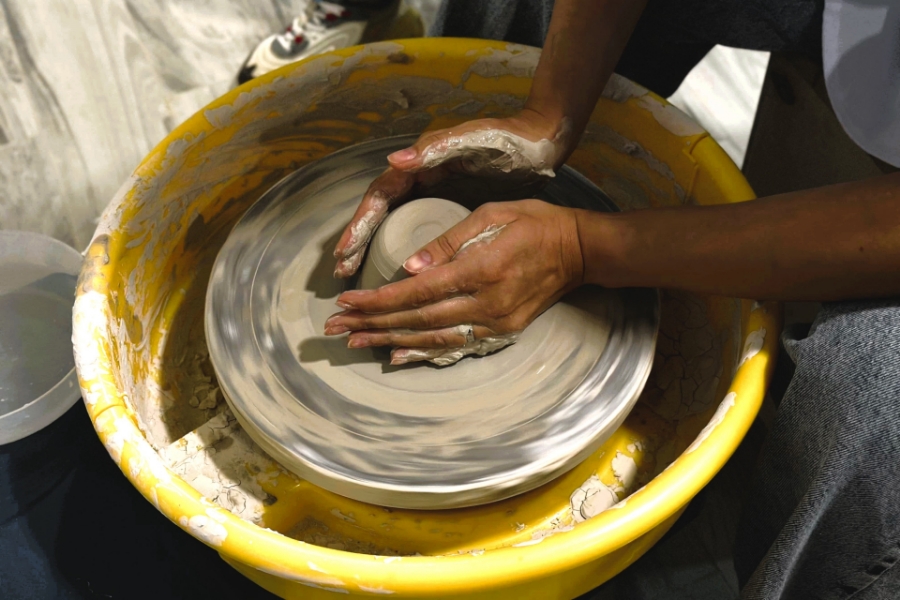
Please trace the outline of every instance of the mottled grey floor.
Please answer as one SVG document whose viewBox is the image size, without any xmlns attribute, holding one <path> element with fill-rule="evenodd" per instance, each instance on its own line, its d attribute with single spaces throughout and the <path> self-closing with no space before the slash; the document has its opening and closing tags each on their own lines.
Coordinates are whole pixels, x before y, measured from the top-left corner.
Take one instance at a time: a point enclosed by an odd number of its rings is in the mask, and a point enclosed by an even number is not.
<svg viewBox="0 0 900 600">
<path fill-rule="evenodd" d="M 177 124 L 231 87 L 236 71 L 254 44 L 272 31 L 280 30 L 304 1 L 300 0 L 197 0 L 174 2 L 146 0 L 1 0 L 0 5 L 0 228 L 40 231 L 82 249 L 88 244 L 96 218 L 142 157 Z"/>
<path fill-rule="evenodd" d="M 20 229 L 43 232 L 81 249 L 88 244 L 99 214 L 144 155 L 176 125 L 232 86 L 237 69 L 258 40 L 285 25 L 304 2 L 300 0 L 0 0 L 0 229 Z M 722 472 L 673 533 L 627 571 L 588 597 L 598 600 L 610 598 L 706 598 L 724 600 L 737 596 L 737 583 L 729 561 L 738 499 L 753 452 L 752 448 Z M 429 18 L 439 0 L 409 0 Z M 744 128 L 753 111 L 738 118 Z"/>
</svg>

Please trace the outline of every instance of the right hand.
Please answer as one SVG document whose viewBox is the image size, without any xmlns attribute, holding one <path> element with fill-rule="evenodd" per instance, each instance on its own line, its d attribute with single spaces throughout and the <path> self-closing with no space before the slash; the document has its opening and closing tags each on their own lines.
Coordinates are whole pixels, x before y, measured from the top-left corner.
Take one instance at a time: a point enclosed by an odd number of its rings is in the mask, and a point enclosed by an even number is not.
<svg viewBox="0 0 900 600">
<path fill-rule="evenodd" d="M 481 119 L 467 122 L 453 128 L 424 133 L 411 147 L 396 152 L 388 156 L 390 167 L 370 185 L 350 223 L 346 227 L 334 251 L 337 262 L 335 277 L 348 278 L 357 272 L 373 234 L 390 209 L 428 190 L 462 177 L 477 178 L 477 187 L 468 186 L 466 195 L 471 197 L 473 190 L 487 191 L 489 196 L 483 200 L 514 199 L 530 196 L 536 185 L 555 175 L 553 171 L 562 164 L 570 151 L 571 135 L 565 123 L 553 122 L 533 110 L 525 109 L 515 116 L 501 119 Z"/>
</svg>

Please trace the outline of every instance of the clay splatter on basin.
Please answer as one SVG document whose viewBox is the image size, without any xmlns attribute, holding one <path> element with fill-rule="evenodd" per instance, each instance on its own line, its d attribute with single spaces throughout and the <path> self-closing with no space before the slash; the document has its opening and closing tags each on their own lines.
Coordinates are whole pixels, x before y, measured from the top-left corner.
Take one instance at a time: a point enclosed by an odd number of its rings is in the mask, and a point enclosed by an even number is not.
<svg viewBox="0 0 900 600">
<path fill-rule="evenodd" d="M 779 326 L 777 307 L 719 298 L 665 294 L 661 330 L 666 335 L 645 395 L 620 429 L 586 461 L 562 477 L 532 492 L 495 504 L 446 512 L 389 510 L 340 498 L 287 473 L 249 440 L 226 411 L 207 361 L 201 311 L 212 261 L 234 223 L 261 194 L 294 169 L 356 142 L 453 125 L 472 118 L 509 115 L 522 105 L 538 53 L 533 49 L 479 41 L 422 40 L 372 45 L 324 55 L 264 76 L 214 102 L 175 131 L 143 161 L 103 215 L 81 276 L 73 326 L 80 381 L 88 409 L 103 442 L 135 486 L 171 520 L 218 550 L 235 568 L 280 595 L 307 598 L 328 597 L 329 590 L 368 593 L 379 590 L 410 598 L 438 588 L 446 597 L 517 598 L 532 594 L 575 596 L 611 577 L 660 538 L 689 499 L 719 470 L 749 426 L 762 399 Z M 623 80 L 614 80 L 570 164 L 594 182 L 623 209 L 684 203 L 710 204 L 748 200 L 753 194 L 725 155 L 704 132 L 668 129 L 658 120 L 664 101 Z M 691 453 L 684 454 L 730 392 L 736 392 L 734 403 Z M 526 582 L 511 575 L 498 589 L 496 572 L 509 573 L 511 564 L 534 566 L 535 578 Z M 753 340 L 744 354 L 747 333 L 766 330 L 760 350 Z M 374 557 L 366 552 L 403 555 Z"/>
</svg>

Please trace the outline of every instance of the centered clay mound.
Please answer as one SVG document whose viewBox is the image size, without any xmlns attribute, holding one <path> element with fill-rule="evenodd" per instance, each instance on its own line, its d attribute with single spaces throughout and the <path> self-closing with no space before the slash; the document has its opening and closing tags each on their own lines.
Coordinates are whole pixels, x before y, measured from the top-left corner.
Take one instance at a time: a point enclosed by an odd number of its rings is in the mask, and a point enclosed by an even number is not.
<svg viewBox="0 0 900 600">
<path fill-rule="evenodd" d="M 243 217 L 220 252 L 208 287 L 206 326 L 211 359 L 228 403 L 251 437 L 283 465 L 324 488 L 361 501 L 404 508 L 451 508 L 496 501 L 532 489 L 567 471 L 590 454 L 618 427 L 633 405 L 649 374 L 658 323 L 658 300 L 655 291 L 584 288 L 555 304 L 522 333 L 518 343 L 500 352 L 444 368 L 425 363 L 391 367 L 386 349 L 349 350 L 344 338 L 326 338 L 322 333 L 324 321 L 336 311 L 335 298 L 353 283 L 333 279 L 333 247 L 370 182 L 385 169 L 387 154 L 410 143 L 407 137 L 365 143 L 331 155 L 292 174 L 263 196 Z M 547 201 L 597 210 L 613 210 L 601 192 L 571 169 L 563 168 L 541 195 Z"/>
</svg>

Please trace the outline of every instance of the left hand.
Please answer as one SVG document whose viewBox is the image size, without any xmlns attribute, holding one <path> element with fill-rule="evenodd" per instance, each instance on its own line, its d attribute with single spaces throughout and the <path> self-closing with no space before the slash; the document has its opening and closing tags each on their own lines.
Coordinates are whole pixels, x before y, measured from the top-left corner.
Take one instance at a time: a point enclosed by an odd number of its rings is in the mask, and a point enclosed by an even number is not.
<svg viewBox="0 0 900 600">
<path fill-rule="evenodd" d="M 346 310 L 331 317 L 325 322 L 325 335 L 337 335 L 350 332 L 348 347 L 393 346 L 392 363 L 397 364 L 423 359 L 418 349 L 460 348 L 468 343 L 462 325 L 473 325 L 476 340 L 521 331 L 562 296 L 582 284 L 584 267 L 575 211 L 536 200 L 484 204 L 464 220 L 431 242 L 408 259 L 403 266 L 413 277 L 372 290 L 354 290 L 343 292 L 336 303 Z M 480 235 L 495 230 L 496 235 Z M 480 241 L 466 243 L 480 236 Z"/>
<path fill-rule="evenodd" d="M 572 136 L 567 119 L 552 121 L 534 110 L 524 109 L 517 114 L 504 118 L 479 119 L 466 122 L 451 128 L 423 133 L 413 145 L 388 156 L 389 168 L 372 182 L 336 245 L 334 256 L 338 259 L 334 273 L 336 277 L 346 278 L 356 274 L 372 236 L 390 210 L 415 197 L 440 197 L 450 199 L 461 196 L 469 200 L 477 200 L 481 194 L 494 199 L 526 198 L 534 188 L 546 181 L 563 162 L 577 136 Z"/>
</svg>

